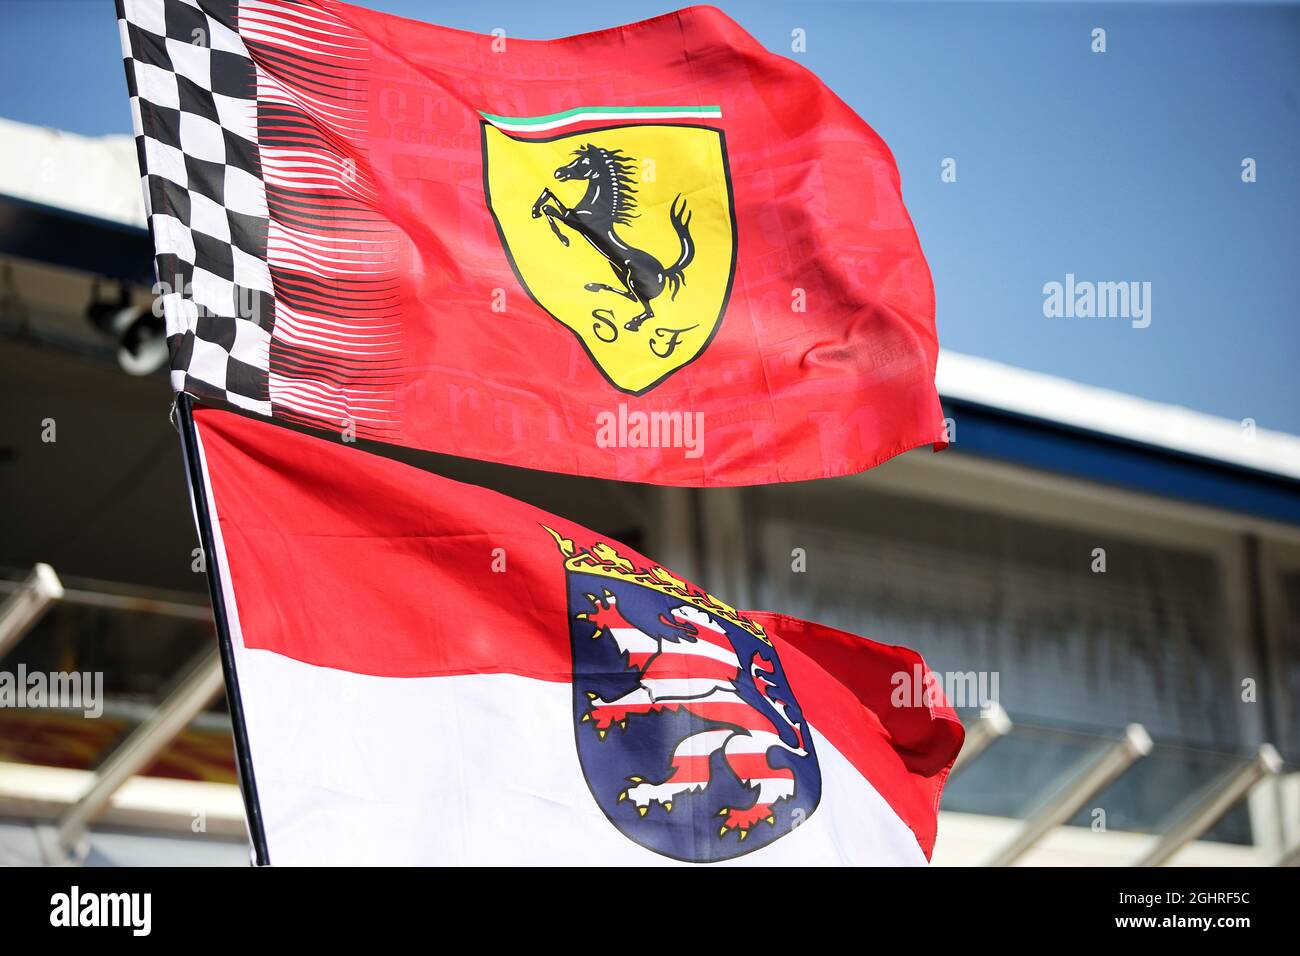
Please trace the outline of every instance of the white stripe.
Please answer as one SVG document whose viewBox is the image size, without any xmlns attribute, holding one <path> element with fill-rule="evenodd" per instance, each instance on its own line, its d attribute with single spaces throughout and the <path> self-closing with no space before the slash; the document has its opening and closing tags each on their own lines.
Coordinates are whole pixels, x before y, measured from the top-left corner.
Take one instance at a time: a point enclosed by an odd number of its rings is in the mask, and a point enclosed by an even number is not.
<svg viewBox="0 0 1300 956">
<path fill-rule="evenodd" d="M 740 703 L 741 699 L 735 691 L 728 689 L 732 686 L 729 681 L 707 678 L 684 678 L 644 679 L 640 683 L 656 701 L 671 699 L 690 699 L 692 703 Z"/>
<path fill-rule="evenodd" d="M 621 649 L 635 653 L 692 656 L 704 657 L 739 668 L 739 660 L 733 652 L 716 644 L 701 640 L 692 641 L 684 640 L 676 642 L 664 641 L 660 650 L 660 642 L 636 628 L 610 627 L 607 631 Z"/>
<path fill-rule="evenodd" d="M 740 665 L 739 660 L 733 652 L 722 647 L 703 640 L 696 641 L 664 642 L 661 655 L 697 656 L 706 658 L 735 667 L 739 670 Z"/>
<path fill-rule="evenodd" d="M 636 844 L 608 821 L 590 793 L 575 751 L 571 685 L 504 675 L 398 679 L 373 677 L 309 665 L 267 651 L 245 650 L 240 658 L 240 678 L 250 715 L 250 733 L 272 861 L 278 865 L 455 864 L 490 865 L 654 865 L 674 862 Z M 824 787 L 821 804 L 806 822 L 766 848 L 727 862 L 738 865 L 923 865 L 925 860 L 912 834 L 878 794 L 831 745 L 816 739 Z M 789 786 L 787 780 L 771 779 L 769 787 Z"/>
<path fill-rule="evenodd" d="M 361 59 L 367 47 L 352 28 L 339 18 L 317 11 L 321 15 L 313 17 L 312 12 L 299 5 L 288 6 L 256 0 L 241 0 L 240 30 L 243 34 L 256 40 L 302 50 L 313 55 L 327 55 L 347 59 Z M 305 26 L 303 19 L 321 26 Z M 295 42 L 285 42 L 282 37 L 290 41 L 303 41 L 302 46 Z M 327 46 L 343 52 L 332 53 Z M 283 15 L 292 12 L 293 18 Z"/>
<path fill-rule="evenodd" d="M 392 410 L 380 406 L 391 405 L 393 400 L 365 396 L 355 387 L 345 391 L 329 383 L 307 381 L 289 378 L 272 371 L 269 375 L 269 385 L 272 402 L 279 406 L 334 423 L 341 427 L 350 422 L 360 425 L 381 425 L 392 421 Z M 368 411 L 375 414 L 363 414 Z"/>
<path fill-rule="evenodd" d="M 738 735 L 732 738 L 728 745 L 728 752 L 751 753 L 764 753 L 770 748 L 776 746 L 786 746 L 779 736 L 768 731 L 752 730 L 744 735 Z"/>
</svg>

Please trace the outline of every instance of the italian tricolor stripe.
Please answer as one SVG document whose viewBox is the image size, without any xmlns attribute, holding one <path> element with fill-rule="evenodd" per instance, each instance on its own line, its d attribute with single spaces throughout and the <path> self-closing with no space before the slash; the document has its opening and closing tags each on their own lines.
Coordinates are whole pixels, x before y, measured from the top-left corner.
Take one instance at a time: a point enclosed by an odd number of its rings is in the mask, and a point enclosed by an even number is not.
<svg viewBox="0 0 1300 956">
<path fill-rule="evenodd" d="M 721 106 L 582 106 L 556 113 L 532 117 L 507 117 L 480 111 L 481 115 L 495 126 L 503 130 L 522 132 L 539 132 L 596 120 L 633 120 L 648 121 L 664 119 L 720 119 L 722 115 Z"/>
</svg>

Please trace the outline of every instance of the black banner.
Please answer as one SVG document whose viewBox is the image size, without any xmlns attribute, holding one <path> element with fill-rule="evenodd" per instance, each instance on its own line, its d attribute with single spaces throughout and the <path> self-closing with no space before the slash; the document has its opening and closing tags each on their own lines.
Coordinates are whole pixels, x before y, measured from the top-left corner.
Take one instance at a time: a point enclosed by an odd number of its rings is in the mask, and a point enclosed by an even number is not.
<svg viewBox="0 0 1300 956">
<path fill-rule="evenodd" d="M 1262 929 L 1276 932 L 1293 925 L 1296 873 L 1285 869 L 947 869 L 837 872 L 743 869 L 712 866 L 678 870 L 561 868 L 546 876 L 530 870 L 306 870 L 269 867 L 220 869 L 102 869 L 64 868 L 0 870 L 0 907 L 8 940 L 76 935 L 82 945 L 97 938 L 118 944 L 149 940 L 185 942 L 269 939 L 291 932 L 297 946 L 316 940 L 338 942 L 341 933 L 396 936 L 438 921 L 459 920 L 468 932 L 497 937 L 512 930 L 559 941 L 567 925 L 592 944 L 606 935 L 597 931 L 603 922 L 620 935 L 644 931 L 647 942 L 665 933 L 664 918 L 684 904 L 693 909 L 688 922 L 714 921 L 722 938 L 735 939 L 736 921 L 758 922 L 749 933 L 780 932 L 794 914 L 823 923 L 826 934 L 851 930 L 870 948 L 916 948 L 919 934 L 938 947 L 960 946 L 974 934 L 986 946 L 1006 940 L 1060 940 L 1072 943 L 1096 937 L 1184 940 L 1195 935 L 1228 946 L 1239 933 Z M 633 930 L 628 921 L 642 922 L 659 912 L 658 927 Z M 586 901 L 580 914 L 573 913 L 574 895 Z M 698 927 L 689 934 L 710 947 Z"/>
</svg>

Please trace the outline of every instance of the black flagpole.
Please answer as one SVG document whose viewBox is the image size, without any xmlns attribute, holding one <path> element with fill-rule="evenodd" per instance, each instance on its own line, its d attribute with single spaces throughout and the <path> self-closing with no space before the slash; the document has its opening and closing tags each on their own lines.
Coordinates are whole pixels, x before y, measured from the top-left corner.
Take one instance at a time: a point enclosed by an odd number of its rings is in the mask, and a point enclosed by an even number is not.
<svg viewBox="0 0 1300 956">
<path fill-rule="evenodd" d="M 192 412 L 193 399 L 183 393 L 178 396 L 175 406 L 189 487 L 199 532 L 210 596 L 218 639 L 220 656 L 233 732 L 237 769 L 253 851 L 254 866 L 270 865 L 239 686 L 221 579 L 221 568 L 210 519 L 209 505 Z"/>
</svg>

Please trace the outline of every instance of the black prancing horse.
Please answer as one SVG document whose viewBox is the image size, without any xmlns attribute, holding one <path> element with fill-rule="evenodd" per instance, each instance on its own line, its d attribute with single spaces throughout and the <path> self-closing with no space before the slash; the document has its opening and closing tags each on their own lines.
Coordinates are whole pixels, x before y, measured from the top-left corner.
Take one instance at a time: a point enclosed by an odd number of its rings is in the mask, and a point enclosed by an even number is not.
<svg viewBox="0 0 1300 956">
<path fill-rule="evenodd" d="M 693 260 L 694 246 L 689 229 L 691 214 L 679 193 L 670 207 L 670 220 L 682 246 L 677 261 L 668 269 L 649 253 L 623 242 L 614 227 L 619 224 L 625 225 L 635 216 L 636 200 L 632 176 L 633 160 L 616 149 L 605 149 L 589 143 L 573 151 L 576 159 L 554 171 L 556 180 L 587 180 L 586 192 L 576 206 L 567 209 L 549 189 L 544 189 L 532 207 L 532 218 L 539 218 L 544 213 L 553 232 L 567 248 L 569 240 L 558 227 L 560 221 L 585 238 L 594 249 L 607 259 L 623 289 L 597 282 L 587 282 L 584 288 L 591 292 L 612 291 L 640 304 L 643 311 L 623 325 L 626 330 L 635 332 L 645 320 L 654 316 L 650 303 L 668 287 L 673 300 L 685 280 L 685 270 Z M 601 312 L 613 317 L 608 310 L 593 310 L 593 316 L 604 322 L 609 320 Z"/>
</svg>

